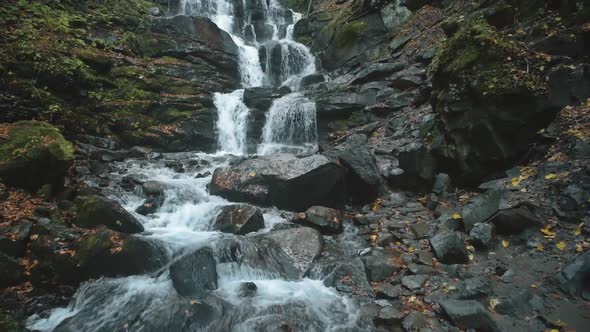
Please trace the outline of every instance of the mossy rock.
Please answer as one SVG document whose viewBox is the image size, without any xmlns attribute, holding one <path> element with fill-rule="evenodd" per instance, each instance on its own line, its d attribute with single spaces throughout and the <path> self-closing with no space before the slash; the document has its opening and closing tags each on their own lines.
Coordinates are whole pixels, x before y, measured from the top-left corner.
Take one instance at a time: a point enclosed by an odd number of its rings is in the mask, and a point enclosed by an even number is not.
<svg viewBox="0 0 590 332">
<path fill-rule="evenodd" d="M 0 268 L 2 272 L 0 275 L 0 288 L 3 288 L 19 284 L 24 281 L 24 267 L 18 263 L 15 259 L 1 252 L 0 253 Z"/>
<path fill-rule="evenodd" d="M 140 222 L 116 202 L 106 198 L 98 196 L 82 196 L 75 199 L 76 218 L 72 222 L 80 227 L 89 228 L 94 228 L 103 225 L 113 230 L 125 233 L 138 233 L 145 230 Z"/>
<path fill-rule="evenodd" d="M 95 49 L 89 48 L 79 50 L 76 54 L 79 59 L 80 59 L 89 66 L 96 70 L 100 72 L 105 73 L 110 71 L 114 64 L 113 59 L 105 54 L 100 52 Z"/>
<path fill-rule="evenodd" d="M 23 325 L 20 320 L 15 317 L 15 315 L 8 311 L 0 311 L 0 331 L 9 332 L 24 332 L 25 330 L 24 326 Z"/>
<path fill-rule="evenodd" d="M 45 184 L 60 185 L 68 168 L 72 165 L 74 158 L 74 149 L 72 143 L 64 139 L 58 129 L 47 123 L 38 121 L 22 121 L 10 125 L 7 135 L 7 139 L 0 147 L 0 177 L 5 183 L 22 187 L 29 190 L 36 191 Z"/>
</svg>

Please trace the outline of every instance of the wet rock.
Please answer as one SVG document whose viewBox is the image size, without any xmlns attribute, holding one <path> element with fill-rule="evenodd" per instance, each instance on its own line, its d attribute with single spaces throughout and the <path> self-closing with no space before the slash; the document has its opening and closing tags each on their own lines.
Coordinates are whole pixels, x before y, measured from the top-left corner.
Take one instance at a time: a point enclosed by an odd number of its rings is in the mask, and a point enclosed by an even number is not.
<svg viewBox="0 0 590 332">
<path fill-rule="evenodd" d="M 470 232 L 473 227 L 476 223 L 483 223 L 500 210 L 509 207 L 507 202 L 509 194 L 507 190 L 490 190 L 467 203 L 463 209 L 462 216 L 463 223 L 466 231 Z"/>
<path fill-rule="evenodd" d="M 128 151 L 118 150 L 98 149 L 94 149 L 90 155 L 90 157 L 94 160 L 106 163 L 110 163 L 125 160 L 128 156 Z"/>
<path fill-rule="evenodd" d="M 451 188 L 451 179 L 449 175 L 444 173 L 440 173 L 435 176 L 432 192 L 438 195 L 444 195 L 450 192 Z"/>
<path fill-rule="evenodd" d="M 181 257 L 170 265 L 170 275 L 174 287 L 181 296 L 194 296 L 201 297 L 207 292 L 217 289 L 218 281 L 218 277 L 216 267 L 216 263 L 210 248 L 202 248 L 187 254 Z"/>
<path fill-rule="evenodd" d="M 164 202 L 164 196 L 158 196 L 156 197 L 152 197 L 145 200 L 135 211 L 137 213 L 145 216 L 146 215 L 154 213 L 161 207 Z"/>
<path fill-rule="evenodd" d="M 299 277 L 303 276 L 317 257 L 320 255 L 324 247 L 324 243 L 322 235 L 317 230 L 306 227 L 301 227 L 297 228 L 294 228 L 269 232 L 261 237 L 269 239 L 272 241 L 290 258 L 295 266 L 299 271 Z"/>
<path fill-rule="evenodd" d="M 405 296 L 410 293 L 400 285 L 393 285 L 389 283 L 381 283 L 376 289 L 376 298 L 380 299 L 384 299 L 393 300 L 400 298 L 400 296 Z"/>
<path fill-rule="evenodd" d="M 244 204 L 235 204 L 222 207 L 220 212 L 212 226 L 212 230 L 218 230 L 225 233 L 232 233 L 238 235 L 244 235 L 251 232 L 255 232 L 265 227 L 264 218 L 261 210 L 252 206 Z"/>
<path fill-rule="evenodd" d="M 402 285 L 409 289 L 410 290 L 418 290 L 422 288 L 428 279 L 429 277 L 426 275 L 413 275 L 411 276 L 406 276 L 402 278 Z"/>
<path fill-rule="evenodd" d="M 372 297 L 374 296 L 372 288 L 368 282 L 363 264 L 360 258 L 356 258 L 348 262 L 340 265 L 325 279 L 324 284 L 329 287 L 333 287 L 340 292 L 351 295 L 361 296 L 362 297 Z"/>
<path fill-rule="evenodd" d="M 403 69 L 405 65 L 393 63 L 369 63 L 360 71 L 355 75 L 350 84 L 360 84 L 368 82 L 382 80 L 394 73 Z"/>
<path fill-rule="evenodd" d="M 326 79 L 324 75 L 322 74 L 312 74 L 310 75 L 304 76 L 301 80 L 300 86 L 303 88 L 310 85 L 320 83 L 325 81 Z"/>
<path fill-rule="evenodd" d="M 463 264 L 468 262 L 468 255 L 462 236 L 457 232 L 442 232 L 430 239 L 430 243 L 438 260 L 445 264 Z"/>
<path fill-rule="evenodd" d="M 437 166 L 437 161 L 433 154 L 426 149 L 422 144 L 415 142 L 403 148 L 398 155 L 399 163 L 399 168 L 404 171 L 390 180 L 393 185 L 398 185 L 403 188 L 411 188 L 421 190 L 427 190 L 431 188 Z"/>
<path fill-rule="evenodd" d="M 381 253 L 373 252 L 373 255 L 367 258 L 365 262 L 365 267 L 369 280 L 373 282 L 379 282 L 384 280 L 390 277 L 397 272 L 401 270 L 402 266 L 401 262 L 397 262 L 391 257 Z"/>
<path fill-rule="evenodd" d="M 25 271 L 23 266 L 19 264 L 16 260 L 3 253 L 0 252 L 0 269 L 3 271 L 0 275 L 0 288 L 4 288 L 12 286 L 19 284 L 24 281 L 25 276 L 24 273 Z"/>
<path fill-rule="evenodd" d="M 519 207 L 500 211 L 488 220 L 489 222 L 494 224 L 497 232 L 500 234 L 505 234 L 509 235 L 514 234 L 518 234 L 530 228 L 534 228 L 542 226 L 541 220 L 534 215 L 527 207 Z"/>
<path fill-rule="evenodd" d="M 78 196 L 75 201 L 75 206 L 76 216 L 72 222 L 80 227 L 89 228 L 94 228 L 100 225 L 104 225 L 111 229 L 126 233 L 138 233 L 144 230 L 142 224 L 116 202 L 106 198 L 98 196 Z"/>
<path fill-rule="evenodd" d="M 160 196 L 164 194 L 164 186 L 160 183 L 156 181 L 147 181 L 142 184 L 142 189 L 145 194 L 149 196 Z"/>
<path fill-rule="evenodd" d="M 252 297 L 256 295 L 257 289 L 257 285 L 253 282 L 244 282 L 240 284 L 239 293 L 240 297 Z"/>
<path fill-rule="evenodd" d="M 429 233 L 430 231 L 430 222 L 425 221 L 421 221 L 421 222 L 414 223 L 410 225 L 410 231 L 412 232 L 416 239 L 422 239 L 426 237 Z"/>
<path fill-rule="evenodd" d="M 431 322 L 429 318 L 424 314 L 416 311 L 412 311 L 403 319 L 402 325 L 405 331 L 420 331 L 430 326 Z"/>
<path fill-rule="evenodd" d="M 484 277 L 474 277 L 462 281 L 457 285 L 456 298 L 463 300 L 475 300 L 484 298 L 490 294 L 491 290 L 490 283 L 488 279 Z"/>
<path fill-rule="evenodd" d="M 487 249 L 491 247 L 493 239 L 494 229 L 493 224 L 485 223 L 476 223 L 469 234 L 469 239 L 472 244 L 477 248 L 483 249 Z"/>
<path fill-rule="evenodd" d="M 590 300 L 590 250 L 577 257 L 555 274 L 551 280 L 551 282 L 559 287 L 563 291 L 572 296 L 580 296 L 587 300 Z"/>
<path fill-rule="evenodd" d="M 272 104 L 273 100 L 282 97 L 287 92 L 277 88 L 261 87 L 252 87 L 244 90 L 243 100 L 245 105 L 251 108 L 261 110 L 265 112 L 269 110 Z"/>
<path fill-rule="evenodd" d="M 232 166 L 216 169 L 209 188 L 212 194 L 219 195 L 230 200 L 248 202 L 260 205 L 273 205 L 280 208 L 301 211 L 315 205 L 331 207 L 343 206 L 346 195 L 344 188 L 345 169 L 321 155 L 314 155 L 300 159 L 288 154 L 280 154 L 249 159 Z"/>
<path fill-rule="evenodd" d="M 366 145 L 367 139 L 366 135 L 354 134 L 347 138 L 344 150 L 338 154 L 338 158 L 341 164 L 350 170 L 351 174 L 351 179 L 349 183 L 350 188 L 350 192 L 358 196 L 362 196 L 364 201 L 371 200 L 377 193 L 382 182 L 378 168 L 375 162 L 375 158 Z"/>
<path fill-rule="evenodd" d="M 210 176 L 211 176 L 211 172 L 208 171 L 203 173 L 199 173 L 194 177 L 197 178 L 204 178 Z"/>
<path fill-rule="evenodd" d="M 439 304 L 444 312 L 455 326 L 466 329 L 475 329 L 479 331 L 488 332 L 499 331 L 498 326 L 489 312 L 479 302 L 471 300 L 461 301 L 463 300 L 444 300 L 439 302 Z"/>
<path fill-rule="evenodd" d="M 24 188 L 31 191 L 36 191 L 44 185 L 48 184 L 55 187 L 61 186 L 66 172 L 73 162 L 74 158 L 74 149 L 72 144 L 63 138 L 58 129 L 47 123 L 38 121 L 21 121 L 12 124 L 8 130 L 6 140 L 2 141 L 0 152 L 0 179 L 6 184 Z"/>
<path fill-rule="evenodd" d="M 323 234 L 329 235 L 338 234 L 343 231 L 343 218 L 341 213 L 337 210 L 319 206 L 312 206 L 304 213 L 296 214 L 291 221 L 297 224 L 318 229 Z"/>
<path fill-rule="evenodd" d="M 399 308 L 392 306 L 385 306 L 379 310 L 379 312 L 376 318 L 376 322 L 389 325 L 397 323 L 401 323 L 405 315 Z"/>
<path fill-rule="evenodd" d="M 83 281 L 92 278 L 124 276 L 142 274 L 155 271 L 163 266 L 167 259 L 164 247 L 155 240 L 150 240 L 132 236 L 105 229 L 101 229 L 96 232 L 87 234 L 78 239 L 74 245 L 75 252 L 74 257 L 79 274 Z"/>
</svg>

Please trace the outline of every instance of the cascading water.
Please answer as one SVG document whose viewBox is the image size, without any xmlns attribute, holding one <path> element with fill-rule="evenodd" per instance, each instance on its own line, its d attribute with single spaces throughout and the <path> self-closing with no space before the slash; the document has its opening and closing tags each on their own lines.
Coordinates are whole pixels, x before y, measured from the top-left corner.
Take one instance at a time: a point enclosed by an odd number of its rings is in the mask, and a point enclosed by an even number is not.
<svg viewBox="0 0 590 332">
<path fill-rule="evenodd" d="M 366 330 L 367 326 L 359 317 L 359 309 L 352 300 L 325 286 L 321 272 L 312 279 L 282 275 L 284 254 L 280 246 L 269 248 L 268 241 L 257 240 L 272 230 L 273 226 L 286 222 L 281 211 L 274 209 L 264 209 L 265 228 L 245 237 L 212 231 L 211 226 L 222 207 L 231 203 L 219 197 L 210 195 L 207 188 L 212 176 L 203 175 L 232 162 L 233 156 L 246 153 L 247 142 L 246 135 L 250 110 L 243 103 L 244 89 L 228 93 L 214 93 L 214 104 L 218 111 L 217 131 L 220 152 L 216 154 L 191 153 L 181 154 L 167 154 L 157 160 L 133 160 L 112 164 L 112 186 L 103 189 L 104 193 L 118 201 L 144 225 L 146 231 L 136 237 L 158 244 L 171 262 L 189 251 L 210 246 L 215 252 L 219 287 L 207 296 L 205 305 L 193 298 L 180 296 L 173 286 L 167 265 L 151 274 L 121 278 L 106 278 L 83 284 L 68 307 L 55 309 L 43 317 L 33 316 L 26 322 L 29 329 L 41 331 L 254 331 L 282 328 L 284 319 L 303 331 L 347 331 Z M 294 23 L 302 16 L 285 9 L 277 1 L 253 0 L 181 0 L 181 14 L 206 16 L 231 35 L 239 50 L 239 63 L 243 87 L 288 85 L 292 91 L 298 90 L 300 78 L 315 71 L 315 60 L 306 47 L 292 40 Z M 293 146 L 317 145 L 315 104 L 295 91 L 274 101 L 268 113 L 258 153 L 269 154 Z M 164 185 L 165 201 L 155 213 L 145 216 L 133 212 L 145 200 L 140 191 L 127 192 L 119 185 L 123 177 L 131 175 L 141 180 L 154 180 Z M 256 295 L 250 298 L 239 295 L 242 282 L 254 282 L 258 288 Z M 169 162 L 182 162 L 186 169 L 179 174 L 167 166 Z M 356 244 L 344 238 L 342 248 L 353 250 Z M 206 321 L 216 310 L 222 313 L 212 321 Z M 234 245 L 239 245 L 242 251 L 238 256 Z"/>
<path fill-rule="evenodd" d="M 258 154 L 269 154 L 281 151 L 286 148 L 298 146 L 313 145 L 317 144 L 317 134 L 316 111 L 315 103 L 306 98 L 300 93 L 290 93 L 278 99 L 274 100 L 268 113 L 265 125 L 263 129 L 263 140 L 258 149 Z"/>
</svg>

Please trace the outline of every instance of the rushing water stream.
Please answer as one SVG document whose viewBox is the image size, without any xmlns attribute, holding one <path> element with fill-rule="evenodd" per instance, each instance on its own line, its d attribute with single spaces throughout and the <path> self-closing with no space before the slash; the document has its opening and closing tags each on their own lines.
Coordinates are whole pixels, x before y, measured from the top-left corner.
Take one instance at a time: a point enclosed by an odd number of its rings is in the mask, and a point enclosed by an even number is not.
<svg viewBox="0 0 590 332">
<path fill-rule="evenodd" d="M 144 225 L 145 232 L 137 236 L 161 246 L 170 263 L 187 252 L 204 247 L 212 248 L 215 254 L 219 286 L 206 299 L 188 299 L 178 294 L 172 284 L 167 266 L 152 274 L 119 278 L 105 278 L 83 284 L 67 307 L 55 309 L 43 317 L 33 316 L 27 322 L 29 329 L 46 331 L 276 331 L 284 320 L 301 331 L 348 331 L 367 330 L 360 326 L 359 309 L 355 301 L 326 286 L 323 280 L 328 276 L 322 272 L 286 277 L 282 272 L 281 253 L 259 245 L 257 239 L 268 234 L 277 225 L 286 223 L 281 211 L 273 208 L 264 209 L 265 228 L 243 237 L 211 230 L 211 226 L 221 207 L 232 203 L 211 194 L 206 190 L 212 176 L 196 177 L 228 164 L 247 151 L 248 108 L 243 102 L 244 89 L 230 93 L 214 93 L 214 103 L 219 112 L 217 125 L 219 152 L 215 154 L 194 153 L 164 154 L 157 159 L 131 160 L 113 164 L 112 183 L 119 183 L 123 176 L 130 175 L 143 181 L 152 180 L 161 183 L 165 189 L 165 202 L 155 213 L 143 216 L 134 212 L 144 199 L 140 192 L 126 192 L 115 185 L 105 189 L 105 194 L 118 201 Z M 294 92 L 275 100 L 268 113 L 261 144 L 258 149 L 259 154 L 273 154 L 285 146 L 309 147 L 317 143 L 315 104 L 297 92 L 300 78 L 315 71 L 315 60 L 306 47 L 292 40 L 293 24 L 302 16 L 280 6 L 276 1 L 182 0 L 180 14 L 206 16 L 231 35 L 239 50 L 239 62 L 243 87 L 287 85 Z M 359 249 L 351 238 L 351 229 L 342 235 L 324 240 L 332 246 L 349 253 Z M 236 254 L 227 243 L 240 246 L 243 257 L 262 256 L 263 264 L 249 263 L 244 259 L 239 263 L 228 257 Z M 258 290 L 253 297 L 240 296 L 240 285 L 244 282 L 254 282 Z M 166 165 L 168 161 L 182 162 L 187 169 L 180 174 Z M 223 313 L 212 322 L 207 320 L 212 306 Z M 201 300 L 211 306 L 201 305 Z"/>
</svg>

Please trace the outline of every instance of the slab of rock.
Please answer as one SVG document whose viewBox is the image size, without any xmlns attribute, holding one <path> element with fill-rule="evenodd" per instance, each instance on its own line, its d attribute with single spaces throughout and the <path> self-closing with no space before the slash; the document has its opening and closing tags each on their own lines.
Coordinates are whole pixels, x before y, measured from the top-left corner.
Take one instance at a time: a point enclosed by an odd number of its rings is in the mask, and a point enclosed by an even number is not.
<svg viewBox="0 0 590 332">
<path fill-rule="evenodd" d="M 473 227 L 476 223 L 483 223 L 499 211 L 509 207 L 507 202 L 509 194 L 507 190 L 494 189 L 487 192 L 468 202 L 463 209 L 462 214 L 462 218 L 466 232 L 470 232 Z"/>
<path fill-rule="evenodd" d="M 590 301 L 590 281 L 587 279 L 590 274 L 590 250 L 577 257 L 555 274 L 551 280 L 551 282 L 555 284 L 565 292 L 573 296 L 581 296 L 585 299 Z"/>
<path fill-rule="evenodd" d="M 383 254 L 374 252 L 372 256 L 368 257 L 365 262 L 365 268 L 367 272 L 367 275 L 370 281 L 377 282 L 382 281 L 390 277 L 395 273 L 400 271 L 402 267 L 402 263 L 394 260 L 390 256 Z"/>
<path fill-rule="evenodd" d="M 325 279 L 324 284 L 329 287 L 333 287 L 340 292 L 350 295 L 354 295 L 362 297 L 374 297 L 373 290 L 368 281 L 363 264 L 360 258 L 355 258 L 349 262 L 342 264 L 335 268 L 333 272 Z"/>
<path fill-rule="evenodd" d="M 439 304 L 444 312 L 455 326 L 466 329 L 476 329 L 477 331 L 490 332 L 498 331 L 499 327 L 485 307 L 476 301 L 470 300 L 444 300 L 439 302 Z"/>
<path fill-rule="evenodd" d="M 312 206 L 319 205 L 330 207 L 339 207 L 343 205 L 346 197 L 345 186 L 345 169 L 341 166 L 320 155 L 314 155 L 300 159 L 289 153 L 248 159 L 236 165 L 215 169 L 209 189 L 212 194 L 221 196 L 230 200 L 252 203 L 265 206 L 274 206 L 284 209 L 303 211 Z"/>
<path fill-rule="evenodd" d="M 321 253 L 324 247 L 324 243 L 322 235 L 317 230 L 306 227 L 298 227 L 300 228 L 295 228 L 273 231 L 263 235 L 262 237 L 272 241 L 288 256 L 292 259 L 293 264 L 299 271 L 299 277 L 302 277 L 310 267 L 313 262 Z"/>
<path fill-rule="evenodd" d="M 218 230 L 225 233 L 231 233 L 239 235 L 244 235 L 251 232 L 255 232 L 265 227 L 264 218 L 261 210 L 255 207 L 245 204 L 235 204 L 233 205 L 223 206 L 220 213 L 216 218 L 212 226 L 211 226 L 213 230 Z"/>
<path fill-rule="evenodd" d="M 75 206 L 76 216 L 73 223 L 81 227 L 88 228 L 94 228 L 103 225 L 113 230 L 125 233 L 138 233 L 144 230 L 143 225 L 120 205 L 116 202 L 107 198 L 95 195 L 89 196 L 80 196 L 75 199 Z"/>
<path fill-rule="evenodd" d="M 430 239 L 430 243 L 438 260 L 442 263 L 447 264 L 463 264 L 469 261 L 468 255 L 462 236 L 457 232 L 442 232 Z"/>
<path fill-rule="evenodd" d="M 402 285 L 409 289 L 410 290 L 417 290 L 423 287 L 429 277 L 426 275 L 413 275 L 409 276 L 406 276 L 402 278 Z"/>
<path fill-rule="evenodd" d="M 536 228 L 542 226 L 541 220 L 537 217 L 526 207 L 519 207 L 500 211 L 490 218 L 489 222 L 493 223 L 496 227 L 496 231 L 500 234 L 504 234 L 509 235 L 518 234 L 530 228 Z"/>
<path fill-rule="evenodd" d="M 311 206 L 305 213 L 295 214 L 291 221 L 294 223 L 317 229 L 323 234 L 330 235 L 342 233 L 343 229 L 342 221 L 343 217 L 339 210 L 318 206 Z"/>
<path fill-rule="evenodd" d="M 181 296 L 193 296 L 202 297 L 202 295 L 217 288 L 218 278 L 215 259 L 210 248 L 202 248 L 187 254 L 181 257 L 170 265 L 170 275 L 174 287 Z"/>
</svg>

